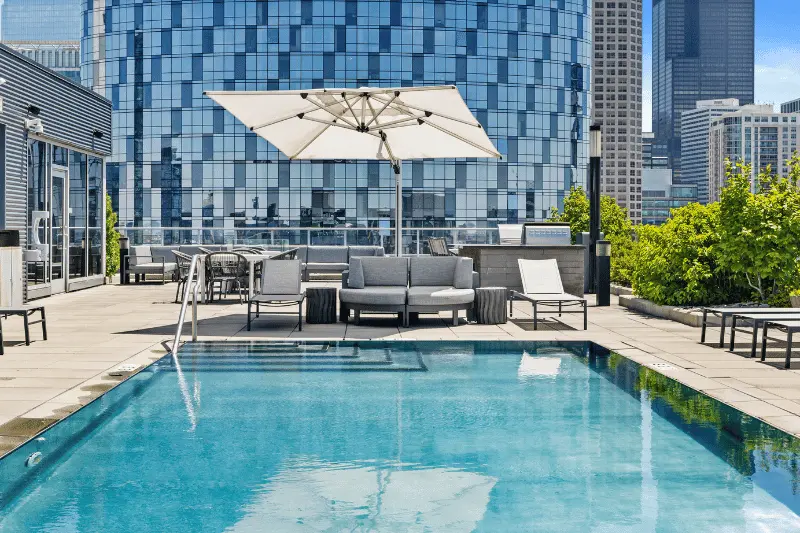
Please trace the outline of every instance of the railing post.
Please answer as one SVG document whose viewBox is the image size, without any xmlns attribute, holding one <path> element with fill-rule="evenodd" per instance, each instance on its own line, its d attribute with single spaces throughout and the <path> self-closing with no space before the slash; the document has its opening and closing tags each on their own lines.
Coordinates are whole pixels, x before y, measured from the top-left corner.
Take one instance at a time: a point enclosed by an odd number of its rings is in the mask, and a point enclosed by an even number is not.
<svg viewBox="0 0 800 533">
<path fill-rule="evenodd" d="M 197 288 L 199 281 L 195 281 L 195 287 L 193 291 L 193 299 L 192 306 L 193 304 L 192 314 L 192 340 L 197 342 L 198 327 L 198 323 L 197 314 L 198 310 L 197 293 Z"/>
<path fill-rule="evenodd" d="M 420 255 L 420 230 L 416 230 L 416 255 Z"/>
</svg>

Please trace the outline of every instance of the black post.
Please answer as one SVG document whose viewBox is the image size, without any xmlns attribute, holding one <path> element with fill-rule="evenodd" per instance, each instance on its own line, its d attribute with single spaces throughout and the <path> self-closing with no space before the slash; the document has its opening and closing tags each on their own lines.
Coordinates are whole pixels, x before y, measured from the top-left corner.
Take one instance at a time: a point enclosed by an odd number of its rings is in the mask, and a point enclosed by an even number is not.
<svg viewBox="0 0 800 533">
<path fill-rule="evenodd" d="M 601 133 L 601 126 L 593 123 L 590 127 L 590 155 L 588 188 L 590 204 L 589 238 L 590 278 L 589 288 L 591 293 L 597 291 L 597 275 L 596 244 L 600 239 L 601 214 L 600 209 L 600 183 L 602 146 Z"/>
<path fill-rule="evenodd" d="M 609 241 L 601 240 L 596 243 L 597 274 L 596 275 L 597 282 L 596 293 L 596 306 L 610 306 L 610 288 L 611 246 Z"/>
<path fill-rule="evenodd" d="M 120 252 L 120 285 L 129 284 L 128 269 L 128 262 L 127 258 L 129 254 L 129 240 L 126 236 L 121 236 L 119 240 Z"/>
</svg>

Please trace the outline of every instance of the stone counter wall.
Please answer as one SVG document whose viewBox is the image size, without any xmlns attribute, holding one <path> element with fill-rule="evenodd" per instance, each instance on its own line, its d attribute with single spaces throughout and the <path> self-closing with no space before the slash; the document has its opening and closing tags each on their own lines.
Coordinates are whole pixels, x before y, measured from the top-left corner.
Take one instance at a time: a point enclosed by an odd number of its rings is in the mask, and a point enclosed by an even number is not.
<svg viewBox="0 0 800 533">
<path fill-rule="evenodd" d="M 507 287 L 513 290 L 522 291 L 522 284 L 518 264 L 518 259 L 557 259 L 558 265 L 565 291 L 578 296 L 584 296 L 584 246 L 538 246 L 468 245 L 460 248 L 460 255 L 472 258 L 474 263 L 474 269 L 480 274 L 480 285 L 484 287 L 495 286 Z"/>
</svg>

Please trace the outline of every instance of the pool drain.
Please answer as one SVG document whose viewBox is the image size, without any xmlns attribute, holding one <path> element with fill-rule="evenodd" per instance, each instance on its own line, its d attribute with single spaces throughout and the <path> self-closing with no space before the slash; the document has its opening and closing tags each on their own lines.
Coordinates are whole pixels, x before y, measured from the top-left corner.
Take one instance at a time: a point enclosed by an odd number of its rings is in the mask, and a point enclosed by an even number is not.
<svg viewBox="0 0 800 533">
<path fill-rule="evenodd" d="M 676 368 L 671 364 L 658 362 L 659 363 L 651 363 L 652 368 L 663 370 L 668 370 Z"/>
</svg>

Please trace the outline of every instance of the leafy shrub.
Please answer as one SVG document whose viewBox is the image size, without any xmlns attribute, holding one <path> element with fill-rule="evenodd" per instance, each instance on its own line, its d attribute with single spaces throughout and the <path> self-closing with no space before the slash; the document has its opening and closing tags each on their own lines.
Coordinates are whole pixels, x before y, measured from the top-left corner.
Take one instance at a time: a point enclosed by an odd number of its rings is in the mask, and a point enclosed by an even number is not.
<svg viewBox="0 0 800 533">
<path fill-rule="evenodd" d="M 638 243 L 632 277 L 634 293 L 658 304 L 667 305 L 699 305 L 726 302 L 741 295 L 741 291 L 730 272 L 721 268 L 719 257 L 719 205 L 690 204 L 672 211 L 671 217 L 662 227 L 642 226 L 638 228 Z"/>
<path fill-rule="evenodd" d="M 119 270 L 120 264 L 120 255 L 119 244 L 120 234 L 115 228 L 118 218 L 117 214 L 113 210 L 111 197 L 107 194 L 106 201 L 106 268 L 105 275 L 109 277 L 113 276 Z"/>
</svg>

